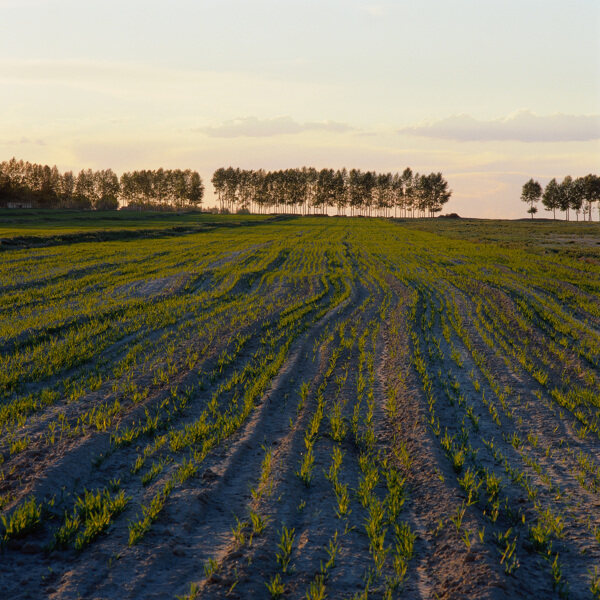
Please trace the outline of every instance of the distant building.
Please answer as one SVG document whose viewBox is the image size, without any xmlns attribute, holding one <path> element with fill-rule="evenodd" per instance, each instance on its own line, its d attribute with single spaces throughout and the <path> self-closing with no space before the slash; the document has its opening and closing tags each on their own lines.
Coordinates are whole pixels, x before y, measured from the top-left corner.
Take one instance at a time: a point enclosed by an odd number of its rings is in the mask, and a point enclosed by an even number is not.
<svg viewBox="0 0 600 600">
<path fill-rule="evenodd" d="M 19 209 L 29 209 L 34 208 L 34 203 L 31 201 L 9 201 L 7 204 L 7 208 L 12 209 L 10 208 Z"/>
</svg>

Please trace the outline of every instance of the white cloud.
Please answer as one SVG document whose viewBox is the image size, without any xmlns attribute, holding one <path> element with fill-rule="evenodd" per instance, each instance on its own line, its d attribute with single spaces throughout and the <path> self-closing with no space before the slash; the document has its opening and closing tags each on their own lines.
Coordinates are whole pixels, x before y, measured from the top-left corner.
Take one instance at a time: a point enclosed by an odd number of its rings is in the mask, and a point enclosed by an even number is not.
<svg viewBox="0 0 600 600">
<path fill-rule="evenodd" d="M 196 130 L 212 137 L 234 138 L 239 137 L 268 137 L 272 136 L 296 134 L 308 131 L 325 131 L 337 133 L 344 133 L 355 129 L 344 123 L 329 121 L 300 123 L 287 116 L 262 119 L 255 117 L 248 117 L 225 121 L 219 125 L 200 128 Z"/>
<path fill-rule="evenodd" d="M 460 141 L 498 141 L 509 140 L 525 142 L 553 142 L 586 141 L 600 139 L 600 115 L 573 115 L 559 114 L 539 116 L 527 110 L 521 110 L 506 117 L 487 121 L 476 119 L 466 114 L 455 115 L 441 120 L 401 129 L 398 133 Z"/>
</svg>

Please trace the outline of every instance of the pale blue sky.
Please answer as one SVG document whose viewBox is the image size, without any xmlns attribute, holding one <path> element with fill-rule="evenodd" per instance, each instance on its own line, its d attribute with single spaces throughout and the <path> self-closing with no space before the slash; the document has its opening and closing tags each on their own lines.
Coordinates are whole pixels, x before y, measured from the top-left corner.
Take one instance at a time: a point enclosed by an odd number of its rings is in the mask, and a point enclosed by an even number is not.
<svg viewBox="0 0 600 600">
<path fill-rule="evenodd" d="M 600 2 L 596 0 L 493 0 L 349 1 L 247 0 L 145 1 L 0 0 L 0 155 L 56 163 L 60 168 L 112 167 L 119 172 L 130 168 L 168 166 L 195 167 L 207 181 L 215 168 L 226 163 L 248 168 L 312 165 L 387 170 L 443 170 L 456 194 L 448 207 L 472 216 L 520 216 L 523 211 L 518 198 L 521 179 L 584 174 L 600 167 Z"/>
</svg>

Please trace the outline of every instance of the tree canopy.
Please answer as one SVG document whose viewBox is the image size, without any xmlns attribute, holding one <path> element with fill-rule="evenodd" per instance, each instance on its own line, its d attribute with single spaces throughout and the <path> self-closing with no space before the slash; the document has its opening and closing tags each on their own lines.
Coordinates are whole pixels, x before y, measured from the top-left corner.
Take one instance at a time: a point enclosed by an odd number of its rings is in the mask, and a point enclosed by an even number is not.
<svg viewBox="0 0 600 600">
<path fill-rule="evenodd" d="M 578 220 L 581 213 L 585 219 L 592 221 L 592 211 L 594 203 L 598 203 L 599 218 L 600 220 L 600 176 L 590 174 L 574 179 L 568 174 L 559 184 L 555 177 L 548 182 L 543 192 L 542 203 L 547 211 L 552 211 L 555 219 L 557 209 L 565 213 L 566 220 L 570 220 L 570 211 L 574 211 Z M 525 187 L 531 185 L 532 179 L 523 186 L 524 194 Z"/>
<path fill-rule="evenodd" d="M 431 216 L 440 211 L 442 207 L 450 198 L 452 193 L 441 173 L 432 173 L 428 175 L 414 174 L 409 167 L 402 173 L 377 173 L 372 171 L 323 169 L 319 171 L 311 167 L 275 171 L 249 170 L 229 167 L 217 169 L 213 174 L 212 181 L 221 211 L 231 212 L 242 210 L 257 212 L 271 211 L 288 213 L 323 214 L 329 209 L 336 209 L 339 214 L 378 216 Z"/>
<path fill-rule="evenodd" d="M 542 195 L 542 188 L 538 181 L 531 179 L 523 185 L 521 196 L 521 200 L 529 204 L 530 206 L 527 213 L 530 213 L 532 218 L 537 211 L 537 207 L 535 205 L 540 199 Z"/>
<path fill-rule="evenodd" d="M 123 173 L 120 178 L 110 169 L 101 170 L 83 169 L 76 176 L 70 171 L 60 173 L 56 167 L 26 162 L 14 159 L 0 163 L 0 206 L 5 206 L 11 203 L 23 203 L 48 208 L 69 208 L 105 210 L 119 208 L 119 205 L 135 208 L 159 209 L 164 208 L 190 208 L 199 206 L 202 202 L 205 187 L 200 176 L 196 171 L 175 169 L 171 170 L 160 169 L 135 171 Z"/>
</svg>

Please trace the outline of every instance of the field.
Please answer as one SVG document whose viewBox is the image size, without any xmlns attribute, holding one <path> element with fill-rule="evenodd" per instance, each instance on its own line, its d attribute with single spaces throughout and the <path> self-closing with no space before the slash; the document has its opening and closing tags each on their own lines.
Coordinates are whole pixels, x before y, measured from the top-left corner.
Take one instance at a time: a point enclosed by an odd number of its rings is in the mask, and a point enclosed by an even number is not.
<svg viewBox="0 0 600 600">
<path fill-rule="evenodd" d="M 0 589 L 6 598 L 392 598 L 600 598 L 600 225 L 595 223 L 495 222 L 447 219 L 402 221 L 357 218 L 231 217 L 204 215 L 120 215 L 32 214 L 24 211 L 0 213 Z"/>
</svg>

